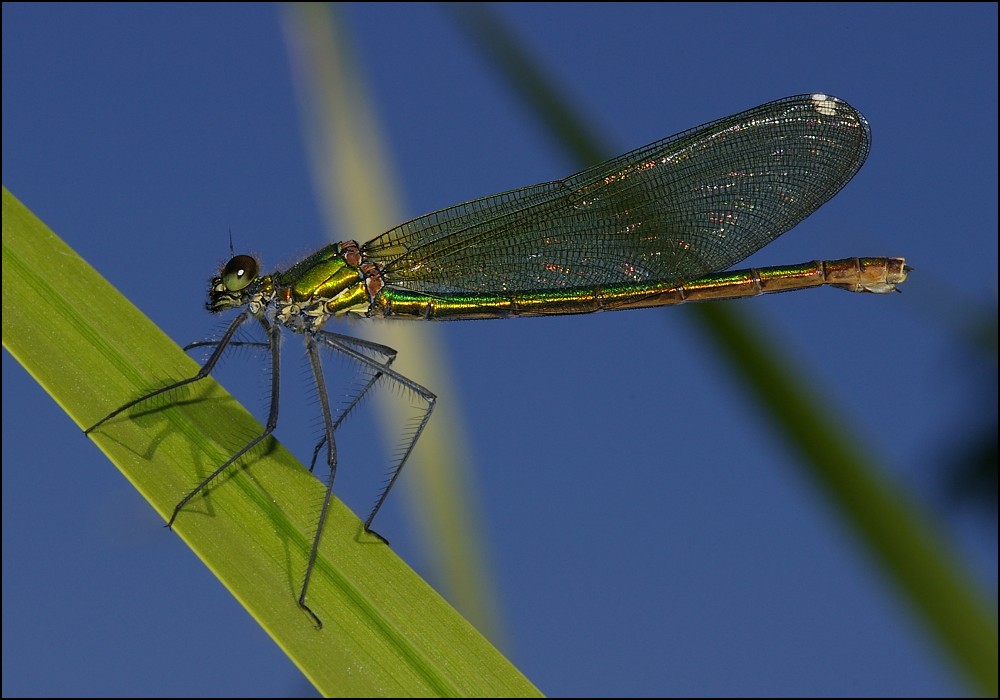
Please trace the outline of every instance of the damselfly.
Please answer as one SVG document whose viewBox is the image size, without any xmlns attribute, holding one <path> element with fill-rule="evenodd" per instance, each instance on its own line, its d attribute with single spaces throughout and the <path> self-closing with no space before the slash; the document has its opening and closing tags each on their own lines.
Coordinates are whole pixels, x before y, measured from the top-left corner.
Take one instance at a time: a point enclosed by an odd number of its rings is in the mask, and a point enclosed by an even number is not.
<svg viewBox="0 0 1000 700">
<path fill-rule="evenodd" d="M 909 269 L 902 258 L 853 258 L 729 272 L 725 271 L 787 231 L 836 194 L 860 169 L 870 149 L 870 130 L 864 117 L 847 103 L 825 94 L 791 96 L 679 133 L 566 178 L 490 196 L 416 218 L 362 244 L 351 240 L 327 246 L 288 269 L 261 276 L 259 262 L 248 255 L 235 255 L 211 282 L 207 307 L 212 312 L 242 309 L 219 340 L 201 344 L 215 348 L 196 376 L 157 389 L 118 408 L 86 431 L 90 432 L 135 405 L 208 376 L 245 322 L 254 320 L 265 332 L 271 360 L 271 404 L 265 430 L 209 475 L 176 505 L 167 525 L 218 476 L 271 434 L 277 425 L 280 334 L 284 328 L 303 335 L 323 415 L 324 435 L 316 454 L 325 446 L 329 474 L 327 489 L 297 603 L 322 626 L 305 601 L 332 492 L 337 463 L 334 434 L 342 421 L 377 382 L 391 382 L 414 393 L 423 403 L 420 418 L 364 526 L 368 531 L 430 418 L 436 396 L 390 367 L 397 352 L 385 346 L 323 330 L 327 320 L 342 315 L 429 320 L 476 319 L 580 313 L 661 306 L 691 301 L 730 299 L 825 285 L 856 292 L 888 293 L 905 280 Z M 330 407 L 319 351 L 321 347 L 339 352 L 368 369 L 367 381 L 336 417 Z"/>
</svg>

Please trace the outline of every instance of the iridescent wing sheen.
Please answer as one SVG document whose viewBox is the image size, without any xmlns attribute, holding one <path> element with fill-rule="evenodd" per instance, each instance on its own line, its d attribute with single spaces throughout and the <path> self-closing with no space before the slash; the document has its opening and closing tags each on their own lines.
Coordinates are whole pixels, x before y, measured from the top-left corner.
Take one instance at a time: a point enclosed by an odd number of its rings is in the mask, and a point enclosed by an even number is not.
<svg viewBox="0 0 1000 700">
<path fill-rule="evenodd" d="M 595 166 L 567 178 L 478 199 L 414 219 L 364 244 L 366 256 L 380 266 L 384 280 L 391 286 L 427 294 L 488 293 L 577 288 L 645 282 L 680 283 L 729 268 L 790 229 L 837 193 L 863 165 L 870 147 L 870 133 L 866 119 L 849 104 L 829 95 L 811 94 L 785 98 L 680 133 Z"/>
</svg>

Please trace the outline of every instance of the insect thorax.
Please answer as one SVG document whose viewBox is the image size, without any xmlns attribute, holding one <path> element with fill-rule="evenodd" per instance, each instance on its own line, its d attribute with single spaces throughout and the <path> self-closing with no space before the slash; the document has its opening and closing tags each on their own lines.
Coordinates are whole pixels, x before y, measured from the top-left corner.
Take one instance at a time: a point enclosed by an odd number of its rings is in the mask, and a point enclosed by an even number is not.
<svg viewBox="0 0 1000 700">
<path fill-rule="evenodd" d="M 275 276 L 280 282 L 271 301 L 277 320 L 298 331 L 318 329 L 331 317 L 349 314 L 368 315 L 374 298 L 382 288 L 382 281 L 378 269 L 373 263 L 365 261 L 356 242 L 348 241 L 325 248 L 285 273 Z"/>
</svg>

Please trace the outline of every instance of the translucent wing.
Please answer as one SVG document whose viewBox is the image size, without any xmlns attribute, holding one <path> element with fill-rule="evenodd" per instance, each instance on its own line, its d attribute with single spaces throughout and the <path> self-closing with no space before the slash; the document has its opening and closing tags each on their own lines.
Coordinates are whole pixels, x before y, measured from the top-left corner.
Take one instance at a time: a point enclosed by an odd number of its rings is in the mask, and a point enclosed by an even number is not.
<svg viewBox="0 0 1000 700">
<path fill-rule="evenodd" d="M 510 292 L 646 282 L 679 283 L 729 268 L 790 229 L 837 193 L 858 172 L 870 149 L 870 133 L 866 119 L 848 104 L 832 96 L 813 94 L 786 98 L 691 129 L 587 169 L 563 180 L 540 184 L 468 202 L 409 221 L 368 242 L 363 248 L 390 286 L 431 294 Z"/>
</svg>

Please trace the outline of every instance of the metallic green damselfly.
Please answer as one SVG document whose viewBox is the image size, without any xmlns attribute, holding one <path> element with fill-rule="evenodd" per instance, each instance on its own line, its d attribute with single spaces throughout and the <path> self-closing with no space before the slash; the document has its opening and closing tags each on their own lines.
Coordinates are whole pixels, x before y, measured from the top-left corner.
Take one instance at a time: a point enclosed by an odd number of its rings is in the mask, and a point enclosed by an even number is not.
<svg viewBox="0 0 1000 700">
<path fill-rule="evenodd" d="M 346 315 L 429 320 L 452 320 L 581 313 L 737 298 L 825 285 L 856 292 L 888 293 L 905 280 L 909 269 L 901 258 L 855 258 L 725 272 L 800 222 L 845 186 L 865 162 L 871 142 L 866 119 L 847 103 L 829 95 L 811 94 L 786 98 L 685 131 L 559 180 L 498 194 L 419 217 L 362 244 L 350 240 L 327 246 L 288 269 L 261 276 L 259 262 L 249 255 L 235 255 L 211 282 L 207 307 L 212 312 L 242 309 L 219 340 L 189 345 L 215 348 L 196 376 L 168 385 L 123 405 L 88 429 L 88 433 L 133 406 L 208 376 L 226 350 L 243 324 L 253 318 L 266 334 L 267 343 L 250 343 L 270 350 L 272 393 L 266 428 L 177 503 L 167 525 L 171 526 L 190 499 L 272 433 L 277 423 L 280 333 L 285 328 L 303 335 L 323 415 L 324 435 L 313 456 L 326 447 L 327 489 L 298 600 L 319 627 L 323 625 L 306 603 L 309 583 L 332 494 L 337 464 L 335 431 L 367 392 L 384 380 L 410 391 L 423 402 L 420 418 L 364 526 L 368 531 L 430 418 L 436 396 L 390 368 L 396 352 L 386 346 L 323 330 L 329 318 Z M 366 368 L 367 381 L 337 415 L 331 410 L 319 348 L 340 352 Z"/>
</svg>

